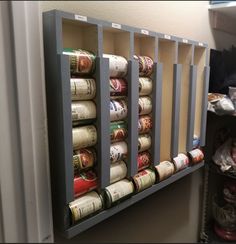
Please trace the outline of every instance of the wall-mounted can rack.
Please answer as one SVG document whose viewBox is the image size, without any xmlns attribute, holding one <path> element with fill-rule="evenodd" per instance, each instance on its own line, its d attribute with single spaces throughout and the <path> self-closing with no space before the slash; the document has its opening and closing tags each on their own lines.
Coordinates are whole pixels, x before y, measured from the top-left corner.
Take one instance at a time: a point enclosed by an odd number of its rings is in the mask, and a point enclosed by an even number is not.
<svg viewBox="0 0 236 244">
<path fill-rule="evenodd" d="M 49 142 L 54 225 L 58 230 L 68 238 L 76 235 L 171 183 L 203 166 L 204 162 L 187 167 L 161 182 L 157 182 L 149 188 L 130 196 L 120 203 L 108 209 L 104 208 L 92 216 L 89 216 L 72 225 L 69 204 L 74 201 L 74 181 L 72 130 L 70 72 L 70 65 L 69 56 L 62 52 L 66 48 L 89 50 L 95 54 L 95 70 L 93 77 L 96 81 L 96 95 L 94 99 L 97 109 L 97 117 L 93 123 L 97 130 L 97 142 L 95 146 L 97 153 L 97 163 L 95 167 L 98 179 L 98 185 L 97 192 L 104 198 L 104 188 L 110 185 L 110 109 L 109 59 L 102 56 L 106 54 L 120 55 L 128 60 L 128 70 L 125 78 L 128 84 L 128 92 L 127 99 L 128 113 L 125 120 L 128 125 L 128 135 L 126 140 L 128 147 L 128 154 L 126 159 L 127 171 L 127 179 L 132 180 L 132 177 L 138 173 L 137 159 L 138 155 L 139 85 L 139 65 L 133 55 L 142 55 L 151 57 L 153 61 L 152 86 L 152 91 L 150 95 L 152 102 L 152 111 L 151 147 L 149 151 L 151 155 L 151 169 L 163 161 L 171 161 L 179 152 L 186 153 L 193 149 L 193 138 L 196 134 L 200 139 L 200 146 L 204 146 L 206 122 L 208 82 L 209 78 L 208 51 L 206 44 L 160 33 L 96 19 L 88 17 L 56 10 L 43 13 L 44 48 L 45 56 L 46 90 Z"/>
</svg>

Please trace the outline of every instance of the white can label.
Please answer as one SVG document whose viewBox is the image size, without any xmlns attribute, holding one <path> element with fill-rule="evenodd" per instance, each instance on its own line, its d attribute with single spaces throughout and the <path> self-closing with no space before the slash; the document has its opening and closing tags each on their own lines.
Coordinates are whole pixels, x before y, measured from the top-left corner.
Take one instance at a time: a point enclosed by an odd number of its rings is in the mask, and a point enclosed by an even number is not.
<svg viewBox="0 0 236 244">
<path fill-rule="evenodd" d="M 162 161 L 164 162 L 160 162 L 160 164 L 155 166 L 155 167 L 157 171 L 159 176 L 159 180 L 161 181 L 169 177 L 174 174 L 174 164 L 168 161 Z"/>
<path fill-rule="evenodd" d="M 138 140 L 138 151 L 141 152 L 146 151 L 146 150 L 150 149 L 151 145 L 151 136 L 148 134 L 142 134 L 144 135 L 139 135 Z"/>
<path fill-rule="evenodd" d="M 72 114 L 72 121 L 83 120 L 88 119 L 92 119 L 96 118 L 96 106 L 94 102 L 90 101 L 81 101 L 77 102 L 73 102 L 71 106 Z"/>
<path fill-rule="evenodd" d="M 112 163 L 110 169 L 110 184 L 111 184 L 125 178 L 127 173 L 127 167 L 124 161 L 117 161 L 119 162 Z"/>
<path fill-rule="evenodd" d="M 134 177 L 134 181 L 138 192 L 139 192 L 153 185 L 154 184 L 156 179 L 155 172 L 154 172 L 151 170 L 147 169 L 140 172 L 136 175 Z"/>
<path fill-rule="evenodd" d="M 77 20 L 83 21 L 87 22 L 87 16 L 78 15 L 74 15 L 74 18 Z"/>
<path fill-rule="evenodd" d="M 111 100 L 110 103 L 110 121 L 114 121 L 121 120 L 127 117 L 128 107 L 127 109 L 127 104 L 125 100 L 120 99 L 118 100 Z"/>
<path fill-rule="evenodd" d="M 142 97 L 140 97 L 138 102 L 139 104 L 139 114 L 142 115 L 143 115 L 151 113 L 152 109 L 152 101 L 150 97 L 146 96 Z"/>
<path fill-rule="evenodd" d="M 187 167 L 189 163 L 189 159 L 188 158 L 185 154 L 181 153 L 179 154 L 178 155 L 178 156 L 174 158 L 173 159 L 174 165 L 175 163 L 176 171 L 177 171 L 181 170 Z"/>
<path fill-rule="evenodd" d="M 134 192 L 134 186 L 132 182 L 126 179 L 123 180 L 119 181 L 107 187 L 106 186 L 106 190 L 110 193 L 112 203 Z"/>
<path fill-rule="evenodd" d="M 99 195 L 94 191 L 88 193 L 83 196 L 78 198 L 74 201 L 69 204 L 69 207 L 72 213 L 72 217 L 74 222 L 75 222 L 85 217 L 86 216 L 99 210 L 102 208 L 102 201 Z"/>
<path fill-rule="evenodd" d="M 127 157 L 128 149 L 127 143 L 124 141 L 120 141 L 122 142 L 116 142 L 112 144 L 111 143 L 110 150 L 110 159 L 112 163 L 125 159 Z"/>
<path fill-rule="evenodd" d="M 139 95 L 144 96 L 142 95 L 147 95 L 151 94 L 152 90 L 152 80 L 150 78 L 146 77 L 140 77 L 139 80 Z"/>
</svg>

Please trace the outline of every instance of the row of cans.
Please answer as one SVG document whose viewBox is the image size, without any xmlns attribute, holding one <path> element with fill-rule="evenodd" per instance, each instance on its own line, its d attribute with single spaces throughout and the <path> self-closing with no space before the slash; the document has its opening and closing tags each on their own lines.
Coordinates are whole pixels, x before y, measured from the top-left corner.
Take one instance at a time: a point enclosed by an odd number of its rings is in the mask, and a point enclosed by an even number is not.
<svg viewBox="0 0 236 244">
<path fill-rule="evenodd" d="M 91 78 L 71 78 L 70 82 L 71 92 L 71 98 L 73 101 L 80 100 L 90 100 L 95 99 L 96 93 L 96 84 L 95 79 Z M 128 85 L 126 80 L 121 78 L 112 78 L 109 80 L 110 84 L 110 96 L 113 97 L 122 97 L 127 96 L 128 92 Z M 142 96 L 150 95 L 152 91 L 152 80 L 148 77 L 139 77 L 139 95 Z"/>
<path fill-rule="evenodd" d="M 70 64 L 70 68 L 71 74 L 75 76 L 80 75 L 93 74 L 95 71 L 95 62 L 96 58 L 95 54 L 90 51 L 79 49 L 65 48 L 62 54 L 69 55 Z M 122 56 L 115 55 L 109 54 L 103 54 L 103 58 L 108 58 L 109 60 L 109 76 L 112 77 L 117 77 L 121 78 L 126 76 L 127 75 L 128 67 L 128 62 L 126 58 Z M 153 72 L 153 61 L 150 57 L 146 56 L 142 56 L 134 55 L 134 59 L 138 61 L 139 65 L 139 72 L 140 76 L 146 76 L 146 77 L 150 76 Z"/>
</svg>

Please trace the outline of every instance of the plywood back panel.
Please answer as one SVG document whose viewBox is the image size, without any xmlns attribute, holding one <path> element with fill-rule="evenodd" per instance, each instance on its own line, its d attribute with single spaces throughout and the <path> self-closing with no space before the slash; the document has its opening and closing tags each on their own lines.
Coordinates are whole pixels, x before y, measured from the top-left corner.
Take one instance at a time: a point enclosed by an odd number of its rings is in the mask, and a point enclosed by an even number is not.
<svg viewBox="0 0 236 244">
<path fill-rule="evenodd" d="M 160 63 L 163 63 L 163 76 L 162 95 L 162 99 L 161 124 L 161 145 L 160 160 L 162 161 L 171 159 L 171 136 L 172 116 L 172 105 L 173 95 L 172 97 L 173 91 L 173 66 L 175 59 L 175 52 L 176 54 L 175 46 L 175 42 L 167 41 L 159 41 L 159 50 L 158 54 Z"/>
<path fill-rule="evenodd" d="M 135 35 L 134 42 L 134 50 L 136 55 L 143 55 L 151 57 L 154 61 L 155 53 L 155 39 L 154 37 L 142 35 L 141 34 L 139 35 Z"/>
<path fill-rule="evenodd" d="M 197 72 L 196 91 L 196 95 L 195 114 L 195 119 L 194 130 L 194 134 L 200 137 L 201 131 L 201 126 L 202 106 L 202 99 L 204 84 L 204 70 L 206 59 L 206 49 L 204 48 L 199 47 L 194 49 L 194 64 L 197 65 Z"/>
<path fill-rule="evenodd" d="M 114 54 L 115 50 L 114 45 L 114 33 L 106 31 L 104 31 L 103 34 L 103 53 L 108 54 Z"/>
<path fill-rule="evenodd" d="M 183 44 L 184 45 L 179 45 L 178 50 L 178 63 L 183 65 L 182 66 L 181 89 L 180 100 L 180 113 L 179 134 L 179 147 L 178 151 L 181 152 L 185 153 L 186 151 L 187 138 L 188 118 L 188 102 L 189 98 L 190 80 L 190 68 L 192 57 L 192 46 Z"/>
</svg>

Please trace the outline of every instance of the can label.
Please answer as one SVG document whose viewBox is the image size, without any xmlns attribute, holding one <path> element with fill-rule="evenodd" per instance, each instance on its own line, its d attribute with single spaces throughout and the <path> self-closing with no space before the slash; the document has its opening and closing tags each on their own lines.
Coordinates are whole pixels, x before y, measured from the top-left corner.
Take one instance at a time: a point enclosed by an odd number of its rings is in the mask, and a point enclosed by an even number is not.
<svg viewBox="0 0 236 244">
<path fill-rule="evenodd" d="M 79 196 L 96 188 L 97 188 L 98 184 L 98 182 L 96 174 L 92 171 L 91 170 L 89 171 L 80 173 L 79 175 L 74 178 L 74 194 L 75 198 Z"/>
<path fill-rule="evenodd" d="M 95 98 L 96 92 L 96 84 L 94 79 L 72 78 L 70 80 L 71 92 L 71 96 L 72 100 L 90 100 Z"/>
<path fill-rule="evenodd" d="M 121 99 L 117 100 L 111 100 L 110 103 L 110 121 L 122 120 L 123 119 L 127 117 L 127 104 L 125 100 Z"/>
<path fill-rule="evenodd" d="M 197 148 L 198 149 L 195 149 L 189 152 L 190 158 L 191 158 L 191 162 L 194 163 L 194 164 L 199 162 L 203 160 L 204 159 L 204 155 L 202 151 L 203 150 L 201 150 Z"/>
<path fill-rule="evenodd" d="M 142 170 L 150 166 L 151 162 L 151 156 L 149 152 L 147 151 L 143 152 L 138 154 L 138 171 Z"/>
<path fill-rule="evenodd" d="M 127 157 L 128 149 L 127 143 L 124 141 L 120 142 L 116 142 L 112 144 L 111 143 L 110 150 L 110 159 L 112 163 L 125 159 Z"/>
<path fill-rule="evenodd" d="M 142 97 L 140 97 L 138 102 L 139 104 L 139 114 L 142 115 L 151 113 L 152 109 L 152 101 L 150 97 L 146 96 Z"/>
<path fill-rule="evenodd" d="M 127 73 L 128 63 L 126 59 L 124 57 L 120 56 L 107 54 L 103 54 L 103 58 L 108 58 L 109 60 L 109 71 L 110 77 L 116 77 L 120 78 L 124 77 Z"/>
<path fill-rule="evenodd" d="M 97 132 L 96 127 L 92 125 L 87 125 L 89 126 L 85 126 L 77 127 L 72 129 L 73 147 L 75 149 L 79 149 L 87 147 L 94 146 L 97 142 Z"/>
<path fill-rule="evenodd" d="M 110 169 L 110 184 L 111 184 L 125 178 L 127 173 L 127 167 L 124 161 L 117 161 L 119 162 L 112 163 Z"/>
<path fill-rule="evenodd" d="M 151 186 L 155 183 L 156 179 L 155 172 L 149 169 L 147 169 L 140 172 L 133 177 L 135 184 L 137 192 L 139 192 Z"/>
<path fill-rule="evenodd" d="M 175 170 L 176 172 L 181 170 L 187 167 L 188 167 L 189 163 L 189 158 L 185 155 L 186 154 L 180 153 L 176 156 L 178 157 L 173 158 L 173 162 L 175 166 Z"/>
<path fill-rule="evenodd" d="M 150 131 L 152 127 L 152 120 L 151 116 L 147 115 L 144 115 L 139 117 L 138 126 L 138 132 L 141 133 L 146 133 Z"/>
<path fill-rule="evenodd" d="M 123 121 L 116 121 L 118 122 L 114 122 L 110 124 L 110 140 L 113 142 L 121 141 L 123 140 L 127 137 L 128 133 L 127 128 L 127 124 Z"/>
<path fill-rule="evenodd" d="M 123 79 L 114 78 L 110 79 L 110 96 L 127 96 L 128 89 L 127 84 L 127 82 Z"/>
<path fill-rule="evenodd" d="M 64 48 L 63 54 L 65 54 L 69 55 L 70 65 L 70 70 L 72 75 L 91 74 L 94 72 L 95 68 L 95 55 L 92 53 L 85 50 L 78 49 L 74 49 L 66 48 L 65 50 Z"/>
<path fill-rule="evenodd" d="M 94 102 L 92 101 L 80 101 L 76 102 L 72 102 L 71 106 L 72 114 L 72 120 L 73 122 L 79 120 L 93 119 L 96 118 L 96 106 Z"/>
<path fill-rule="evenodd" d="M 141 152 L 146 151 L 146 150 L 150 149 L 151 145 L 151 136 L 148 134 L 142 134 L 144 135 L 139 135 L 138 140 L 138 151 Z"/>
<path fill-rule="evenodd" d="M 147 77 L 151 75 L 153 71 L 153 66 L 154 62 L 153 61 L 150 57 L 146 56 L 140 56 L 134 55 L 134 59 L 138 61 L 139 65 L 139 75 L 142 76 Z"/>
<path fill-rule="evenodd" d="M 78 170 L 81 170 L 92 167 L 94 164 L 96 160 L 96 153 L 94 149 L 92 148 L 89 149 L 85 148 L 84 149 L 80 149 L 75 151 L 73 157 L 74 172 L 78 172 Z"/>
<path fill-rule="evenodd" d="M 110 185 L 105 188 L 106 189 L 106 193 L 108 198 L 108 206 L 117 201 L 123 198 L 124 197 L 129 195 L 134 192 L 134 187 L 133 182 L 126 179 L 124 179 L 122 180 L 117 182 Z"/>
<path fill-rule="evenodd" d="M 74 223 L 83 218 L 103 208 L 103 203 L 102 198 L 97 192 L 93 191 L 82 196 L 70 203 L 69 204 L 69 208 L 71 212 L 72 219 L 72 223 Z"/>
<path fill-rule="evenodd" d="M 197 148 L 198 147 L 200 142 L 199 138 L 195 135 L 194 134 L 193 143 L 193 148 Z"/>
<path fill-rule="evenodd" d="M 159 177 L 159 181 L 161 181 L 168 178 L 169 177 L 174 174 L 175 168 L 174 169 L 174 164 L 168 161 L 162 161 L 164 162 L 160 162 L 160 164 L 155 166 L 157 172 Z"/>
<path fill-rule="evenodd" d="M 146 95 L 150 95 L 152 91 L 152 79 L 151 79 L 148 77 L 139 77 L 139 95 L 143 96 Z"/>
</svg>

